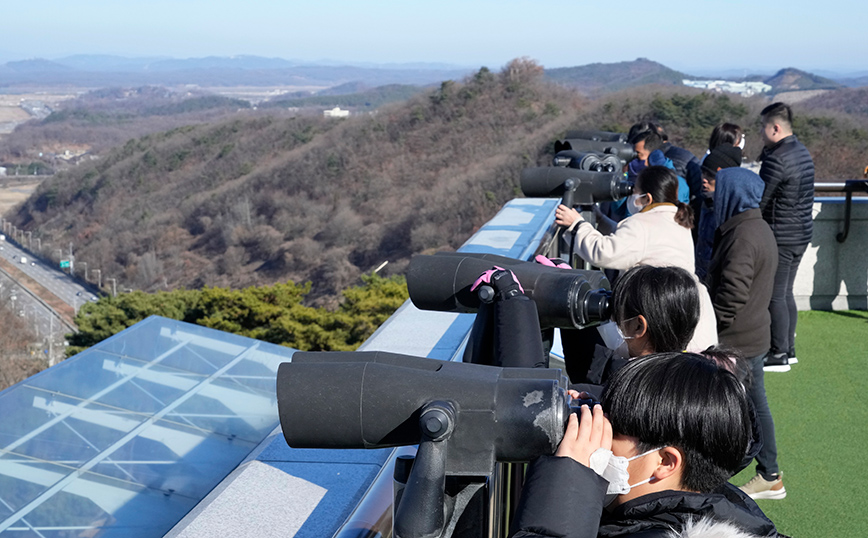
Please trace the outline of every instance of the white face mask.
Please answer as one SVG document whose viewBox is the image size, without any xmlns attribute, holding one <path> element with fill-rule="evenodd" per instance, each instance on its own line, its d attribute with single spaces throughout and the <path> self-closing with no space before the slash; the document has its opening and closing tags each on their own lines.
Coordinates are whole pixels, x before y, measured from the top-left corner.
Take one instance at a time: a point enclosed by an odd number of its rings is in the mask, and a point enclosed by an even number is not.
<svg viewBox="0 0 868 538">
<path fill-rule="evenodd" d="M 745 144 L 745 137 L 742 135 L 741 139 L 738 145 L 739 148 L 743 150 L 744 150 Z"/>
<path fill-rule="evenodd" d="M 622 329 L 620 324 L 615 323 L 615 327 L 619 336 L 622 341 L 631 340 L 636 338 L 636 336 L 627 336 Z M 622 322 L 623 325 L 627 325 L 640 317 L 635 315 L 634 317 L 627 319 Z"/>
<path fill-rule="evenodd" d="M 640 212 L 645 208 L 645 204 L 638 203 L 639 199 L 646 196 L 646 194 L 633 194 L 628 197 L 626 206 L 627 208 L 627 212 L 630 216 L 636 214 Z"/>
<path fill-rule="evenodd" d="M 632 488 L 642 485 L 651 481 L 651 477 L 631 485 L 629 481 L 630 477 L 627 469 L 629 462 L 655 452 L 665 447 L 660 447 L 629 458 L 614 455 L 610 450 L 599 448 L 590 456 L 590 468 L 609 482 L 607 489 L 604 506 L 611 504 L 617 496 L 629 493 Z"/>
<path fill-rule="evenodd" d="M 605 346 L 610 349 L 623 358 L 629 358 L 630 355 L 626 340 L 617 324 L 611 321 L 609 322 L 600 324 L 597 328 L 598 332 L 603 340 Z"/>
</svg>

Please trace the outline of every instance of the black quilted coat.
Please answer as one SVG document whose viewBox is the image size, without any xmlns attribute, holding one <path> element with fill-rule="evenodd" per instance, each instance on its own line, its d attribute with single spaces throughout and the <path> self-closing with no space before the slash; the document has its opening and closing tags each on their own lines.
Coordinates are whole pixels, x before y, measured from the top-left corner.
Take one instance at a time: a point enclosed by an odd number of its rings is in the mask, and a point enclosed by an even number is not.
<svg viewBox="0 0 868 538">
<path fill-rule="evenodd" d="M 806 147 L 800 143 L 794 134 L 783 139 L 772 147 L 764 149 L 761 156 L 762 164 L 759 175 L 765 183 L 765 188 L 760 205 L 764 220 L 768 222 L 779 246 L 800 246 L 810 243 L 813 231 L 812 212 L 814 193 L 814 163 Z"/>
</svg>

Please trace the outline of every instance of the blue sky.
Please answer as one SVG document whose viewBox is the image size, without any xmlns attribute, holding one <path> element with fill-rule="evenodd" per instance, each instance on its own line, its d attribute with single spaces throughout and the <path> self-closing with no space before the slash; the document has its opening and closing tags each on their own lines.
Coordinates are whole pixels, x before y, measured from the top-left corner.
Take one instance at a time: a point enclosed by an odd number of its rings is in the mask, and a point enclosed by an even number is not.
<svg viewBox="0 0 868 538">
<path fill-rule="evenodd" d="M 180 58 L 245 54 L 289 59 L 387 63 L 429 62 L 498 68 L 513 58 L 527 56 L 550 68 L 646 58 L 689 72 L 742 68 L 771 71 L 784 67 L 845 72 L 868 71 L 864 58 L 868 37 L 865 26 L 868 3 L 851 1 L 671 0 L 667 2 L 597 1 L 532 2 L 524 0 L 357 1 L 335 0 L 280 1 L 276 0 L 36 0 L 21 2 L 1 0 L 3 26 L 0 42 L 0 62 L 37 57 L 56 58 L 72 54 L 109 54 L 127 56 L 168 56 Z"/>
</svg>

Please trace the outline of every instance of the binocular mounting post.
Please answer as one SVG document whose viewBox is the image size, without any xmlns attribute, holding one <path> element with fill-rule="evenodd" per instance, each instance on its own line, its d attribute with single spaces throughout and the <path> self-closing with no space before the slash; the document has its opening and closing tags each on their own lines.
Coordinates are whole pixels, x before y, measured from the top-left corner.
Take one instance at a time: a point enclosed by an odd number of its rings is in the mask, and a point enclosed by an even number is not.
<svg viewBox="0 0 868 538">
<path fill-rule="evenodd" d="M 419 420 L 422 437 L 409 477 L 397 505 L 394 522 L 394 531 L 396 538 L 433 538 L 440 537 L 445 529 L 447 520 L 447 505 L 445 497 L 448 440 L 454 431 L 455 423 L 455 409 L 451 403 L 442 401 L 434 401 L 423 407 Z"/>
</svg>

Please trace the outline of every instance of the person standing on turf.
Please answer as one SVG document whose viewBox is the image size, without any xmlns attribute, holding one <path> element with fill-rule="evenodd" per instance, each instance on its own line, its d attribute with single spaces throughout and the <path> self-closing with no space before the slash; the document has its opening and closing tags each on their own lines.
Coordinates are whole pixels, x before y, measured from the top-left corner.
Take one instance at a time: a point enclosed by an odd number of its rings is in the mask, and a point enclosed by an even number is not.
<svg viewBox="0 0 868 538">
<path fill-rule="evenodd" d="M 761 111 L 764 149 L 760 158 L 762 162 L 759 174 L 766 185 L 759 206 L 764 219 L 768 222 L 774 234 L 778 248 L 778 268 L 775 276 L 772 298 L 769 308 L 771 313 L 771 351 L 766 362 L 767 366 L 789 370 L 789 364 L 795 356 L 794 340 L 797 320 L 797 309 L 793 293 L 793 285 L 800 261 L 812 237 L 812 212 L 814 193 L 814 164 L 808 149 L 794 136 L 792 128 L 792 109 L 787 105 L 777 101 Z"/>
</svg>

